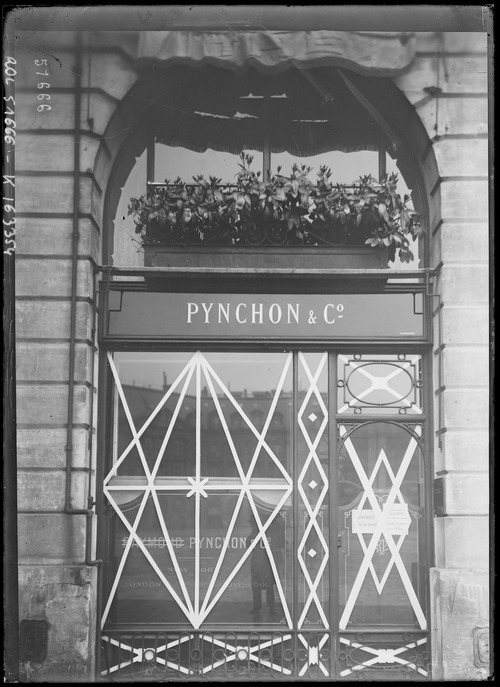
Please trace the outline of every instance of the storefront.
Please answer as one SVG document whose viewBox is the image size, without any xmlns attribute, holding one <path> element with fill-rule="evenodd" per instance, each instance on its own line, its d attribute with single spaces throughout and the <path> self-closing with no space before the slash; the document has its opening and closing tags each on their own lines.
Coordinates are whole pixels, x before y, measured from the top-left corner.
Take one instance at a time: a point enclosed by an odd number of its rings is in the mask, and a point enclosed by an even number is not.
<svg viewBox="0 0 500 687">
<path fill-rule="evenodd" d="M 105 273 L 100 289 L 101 413 L 101 558 L 104 562 L 101 595 L 101 677 L 117 679 L 242 678 L 280 677 L 330 679 L 356 674 L 427 679 L 430 674 L 428 571 L 432 563 L 430 491 L 432 465 L 429 392 L 430 272 L 417 270 L 395 283 L 383 261 L 413 249 L 423 265 L 427 247 L 412 237 L 365 245 L 383 211 L 413 217 L 402 203 L 399 211 L 380 197 L 388 164 L 404 164 L 405 146 L 391 124 L 369 107 L 360 89 L 375 90 L 372 81 L 335 65 L 346 45 L 320 33 L 179 33 L 175 35 L 143 34 L 140 43 L 143 77 L 161 85 L 160 98 L 168 108 L 155 107 L 142 124 L 147 193 L 129 206 L 145 250 L 142 254 L 125 242 L 119 202 L 108 244 L 116 266 Z M 350 186 L 340 213 L 329 209 L 325 200 L 335 195 L 326 167 L 341 159 L 373 170 L 379 180 L 349 207 Z M 380 48 L 378 38 L 359 37 L 351 47 L 363 72 L 363 48 Z M 402 42 L 389 61 L 396 71 L 409 58 Z M 235 189 L 225 174 L 232 164 L 236 172 Z M 321 175 L 316 185 L 308 178 L 312 166 Z M 290 177 L 280 166 L 283 159 L 291 165 Z M 263 175 L 252 172 L 256 156 Z M 194 167 L 191 186 L 185 168 Z M 198 175 L 207 168 L 208 181 Z"/>
<path fill-rule="evenodd" d="M 338 23 L 337 8 L 292 8 L 285 17 L 275 8 L 254 8 L 248 22 L 243 8 L 198 8 L 196 15 L 175 6 L 158 8 L 158 27 L 133 19 L 118 32 L 108 24 L 77 30 L 16 31 L 18 146 L 16 150 L 17 245 L 16 262 L 16 350 L 20 667 L 23 681 L 146 682 L 288 680 L 292 681 L 485 679 L 488 673 L 488 213 L 486 35 L 448 31 L 359 30 Z"/>
<path fill-rule="evenodd" d="M 369 293 L 311 293 L 267 294 L 164 293 L 110 281 L 103 293 L 106 318 L 101 342 L 107 401 L 99 425 L 114 429 L 104 433 L 103 532 L 102 643 L 101 675 L 118 679 L 149 678 L 153 680 L 201 677 L 216 679 L 343 678 L 361 670 L 368 679 L 429 679 L 428 599 L 431 540 L 428 362 L 429 344 L 428 299 L 422 288 L 384 287 Z M 163 389 L 152 388 L 148 381 L 164 379 Z"/>
</svg>

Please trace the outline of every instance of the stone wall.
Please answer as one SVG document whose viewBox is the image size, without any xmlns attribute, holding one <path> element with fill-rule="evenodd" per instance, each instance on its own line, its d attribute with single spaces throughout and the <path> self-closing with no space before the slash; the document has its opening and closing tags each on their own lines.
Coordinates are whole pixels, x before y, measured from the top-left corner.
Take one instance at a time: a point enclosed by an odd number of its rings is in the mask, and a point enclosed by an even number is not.
<svg viewBox="0 0 500 687">
<path fill-rule="evenodd" d="M 16 153 L 17 242 L 16 261 L 16 340 L 19 580 L 19 621 L 45 621 L 48 632 L 46 658 L 38 660 L 31 657 L 33 646 L 21 631 L 21 680 L 33 682 L 87 681 L 94 676 L 97 592 L 97 569 L 95 565 L 95 532 L 89 536 L 85 510 L 89 493 L 94 496 L 95 462 L 96 362 L 95 317 L 95 267 L 101 263 L 102 204 L 103 190 L 93 171 L 101 136 L 114 109 L 136 79 L 124 47 L 104 47 L 84 33 L 81 65 L 77 61 L 75 32 L 18 33 L 16 47 L 18 72 L 16 81 L 17 142 Z M 79 185 L 78 239 L 72 436 L 73 454 L 67 455 L 68 410 L 74 192 L 75 178 Z M 80 165 L 75 176 L 75 109 L 80 88 Z M 66 500 L 66 457 L 72 460 L 70 499 Z M 51 104 L 51 110 L 36 111 L 40 102 Z M 36 98 L 42 92 L 50 94 L 50 100 Z M 38 88 L 40 82 L 51 84 L 49 88 Z"/>
<path fill-rule="evenodd" d="M 434 680 L 481 680 L 488 674 L 487 651 L 489 540 L 489 289 L 488 78 L 487 37 L 485 33 L 421 34 L 416 59 L 410 71 L 396 82 L 416 109 L 431 142 L 421 162 L 425 168 L 427 156 L 434 155 L 439 170 L 435 179 L 428 173 L 426 181 L 430 200 L 431 266 L 442 268 L 435 286 L 434 311 L 434 465 L 436 481 L 435 568 L 432 572 L 431 591 Z"/>
</svg>

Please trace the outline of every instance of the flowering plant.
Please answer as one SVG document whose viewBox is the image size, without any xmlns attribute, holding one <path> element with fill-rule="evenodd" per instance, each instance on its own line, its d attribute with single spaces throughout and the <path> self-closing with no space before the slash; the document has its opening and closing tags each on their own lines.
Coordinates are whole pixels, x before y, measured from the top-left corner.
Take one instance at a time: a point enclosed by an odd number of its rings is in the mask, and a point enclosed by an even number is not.
<svg viewBox="0 0 500 687">
<path fill-rule="evenodd" d="M 308 179 L 311 167 L 293 165 L 289 176 L 281 175 L 281 167 L 265 181 L 251 168 L 253 157 L 242 152 L 235 184 L 222 185 L 220 179 L 210 176 L 208 180 L 201 175 L 193 178 L 194 184 L 186 184 L 178 178 L 172 183 L 151 186 L 143 196 L 131 199 L 128 209 L 144 244 L 249 244 L 268 243 L 278 245 L 356 245 L 385 246 L 393 262 L 397 253 L 402 262 L 409 262 L 414 258 L 410 246 L 422 233 L 419 215 L 409 209 L 410 196 L 401 197 L 397 190 L 397 174 L 386 175 L 380 182 L 366 175 L 351 185 L 333 184 L 331 171 L 326 165 L 319 168 L 316 185 Z"/>
</svg>

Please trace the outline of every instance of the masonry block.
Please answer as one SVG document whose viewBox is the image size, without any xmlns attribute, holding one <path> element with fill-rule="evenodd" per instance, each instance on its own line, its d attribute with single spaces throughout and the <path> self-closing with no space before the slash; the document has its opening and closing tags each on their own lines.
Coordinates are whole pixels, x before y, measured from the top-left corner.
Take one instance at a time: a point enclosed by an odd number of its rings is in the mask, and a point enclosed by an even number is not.
<svg viewBox="0 0 500 687">
<path fill-rule="evenodd" d="M 103 222 L 103 194 L 100 188 L 96 183 L 92 183 L 90 190 L 90 194 L 91 214 L 94 220 L 98 226 L 102 226 Z"/>
<path fill-rule="evenodd" d="M 46 41 L 42 44 L 35 45 L 27 51 L 21 50 L 18 57 L 18 73 L 16 77 L 19 87 L 37 89 L 38 82 L 49 82 L 52 88 L 66 88 L 71 89 L 76 86 L 77 76 L 75 72 L 76 61 L 75 44 L 75 34 L 72 43 L 69 39 L 65 44 L 60 40 L 63 33 L 68 37 L 68 33 L 60 31 L 48 50 L 49 45 Z M 84 45 L 82 52 L 81 84 L 83 88 L 89 87 L 100 88 L 112 95 L 116 100 L 121 100 L 138 78 L 134 65 L 133 60 L 121 51 L 111 52 L 108 45 L 108 51 L 93 50 Z M 40 67 L 35 65 L 35 60 L 46 60 L 47 64 Z M 48 75 L 43 75 L 45 71 L 49 71 Z M 44 38 L 48 35 L 44 32 Z M 98 63 L 98 71 L 95 70 Z"/>
<path fill-rule="evenodd" d="M 483 429 L 489 426 L 490 397 L 489 386 L 481 388 L 451 389 L 447 389 L 443 392 L 444 400 L 444 423 L 446 427 L 457 427 L 479 429 Z"/>
<path fill-rule="evenodd" d="M 441 220 L 441 184 L 435 184 L 433 189 L 428 189 L 429 215 L 429 227 L 432 231 L 436 227 Z M 432 195 L 430 195 L 431 190 L 432 190 Z"/>
<path fill-rule="evenodd" d="M 27 170 L 34 171 L 73 172 L 75 168 L 74 161 L 74 137 L 71 130 L 66 133 L 60 133 L 49 135 L 23 132 L 18 139 L 18 148 L 16 152 L 16 168 L 18 172 Z M 99 143 L 97 139 L 82 133 L 80 145 L 80 171 L 84 172 L 93 168 L 94 160 Z"/>
<path fill-rule="evenodd" d="M 124 145 L 126 145 L 127 137 L 130 127 L 130 123 L 122 116 L 121 110 L 118 110 L 117 116 L 113 116 L 105 135 L 105 145 L 100 147 L 96 156 L 94 171 L 95 178 L 102 188 L 106 188 L 111 170 L 110 160 L 115 159 Z M 146 150 L 146 139 L 142 143 L 138 143 L 135 157 L 139 157 Z M 124 174 L 124 178 L 120 183 L 124 185 L 128 176 Z"/>
<path fill-rule="evenodd" d="M 62 513 L 19 513 L 18 518 L 18 555 L 20 564 L 38 565 L 82 562 L 85 558 L 86 516 Z"/>
<path fill-rule="evenodd" d="M 488 62 L 486 54 L 476 55 L 465 54 L 463 55 L 447 55 L 445 58 L 445 63 L 441 65 L 441 79 L 440 83 L 443 93 L 488 93 Z"/>
<path fill-rule="evenodd" d="M 448 181 L 444 180 L 441 184 L 441 210 L 443 219 L 454 219 L 458 218 L 469 219 L 487 219 L 489 212 L 489 192 L 487 180 L 481 181 Z"/>
<path fill-rule="evenodd" d="M 474 306 L 468 305 L 451 305 L 447 302 L 442 312 L 443 324 L 443 343 L 470 344 L 483 344 L 489 342 L 489 314 L 488 307 L 481 305 Z"/>
<path fill-rule="evenodd" d="M 486 265 L 466 264 L 446 264 L 446 253 L 444 250 L 445 266 L 443 269 L 441 277 L 441 297 L 445 303 L 469 303 L 473 306 L 476 305 L 487 304 L 489 301 L 489 274 Z"/>
<path fill-rule="evenodd" d="M 69 338 L 70 330 L 70 313 L 71 305 L 70 300 L 64 301 L 45 301 L 41 297 L 40 300 L 16 301 L 16 338 L 55 339 L 61 338 L 65 339 Z M 76 339 L 92 339 L 92 304 L 85 302 L 76 302 Z"/>
<path fill-rule="evenodd" d="M 31 259 L 20 259 L 16 263 L 16 296 L 46 296 L 71 297 L 72 260 L 68 259 L 41 258 L 35 262 Z M 77 297 L 91 298 L 93 292 L 93 267 L 89 259 L 77 260 Z"/>
<path fill-rule="evenodd" d="M 16 32 L 16 57 L 18 61 L 18 70 L 19 86 L 26 88 L 36 84 L 41 76 L 50 80 L 53 86 L 73 86 L 75 78 L 74 70 L 75 64 L 75 51 L 76 33 L 71 31 L 40 32 L 26 31 Z M 35 61 L 45 60 L 48 64 L 36 65 Z M 40 75 L 35 73 L 49 71 L 49 76 Z"/>
<path fill-rule="evenodd" d="M 434 154 L 433 147 L 429 145 L 427 140 L 425 145 L 420 150 L 426 151 L 421 155 L 420 170 L 422 177 L 422 181 L 425 189 L 425 193 L 429 202 L 432 202 L 432 197 L 430 194 L 435 192 L 440 176 L 438 166 L 437 166 Z"/>
<path fill-rule="evenodd" d="M 18 490 L 18 507 L 20 511 L 28 511 L 32 512 L 43 511 L 63 511 L 65 504 L 66 472 L 27 472 L 19 471 L 17 484 Z M 88 479 L 86 473 L 72 472 L 71 479 L 71 507 L 76 508 L 87 508 Z"/>
<path fill-rule="evenodd" d="M 36 92 L 21 92 L 16 94 L 16 119 L 19 130 L 23 131 L 46 130 L 70 130 L 74 128 L 75 97 L 73 92 L 63 92 L 59 91 L 52 94 L 51 104 L 52 110 L 37 111 L 37 106 L 39 102 L 36 98 Z"/>
<path fill-rule="evenodd" d="M 92 119 L 92 126 L 91 128 L 93 132 L 102 136 L 105 132 L 109 122 L 117 106 L 115 98 L 104 92 L 96 92 L 92 91 L 85 94 L 85 100 L 89 99 L 89 104 L 88 111 L 90 111 Z M 87 108 L 84 113 L 82 110 L 81 126 L 84 130 L 90 128 L 90 124 L 87 119 Z M 99 142 L 96 138 L 97 144 Z"/>
<path fill-rule="evenodd" d="M 71 256 L 73 248 L 72 244 L 73 225 L 72 218 L 20 217 L 16 225 L 16 252 L 18 257 L 24 255 L 57 256 Z M 91 256 L 98 264 L 100 253 L 100 233 L 93 221 L 84 217 L 80 217 L 78 224 L 79 233 L 78 250 L 80 256 Z"/>
<path fill-rule="evenodd" d="M 19 620 L 45 620 L 48 624 L 48 647 L 46 660 L 41 663 L 21 659 L 21 682 L 94 682 L 94 656 L 95 630 L 98 620 L 96 616 L 97 600 L 97 568 L 85 566 L 21 566 L 19 572 Z"/>
<path fill-rule="evenodd" d="M 489 582 L 487 574 L 482 570 L 470 570 L 458 569 L 446 570 L 435 568 L 431 570 L 431 610 L 433 631 L 431 635 L 432 641 L 433 679 L 437 681 L 483 681 L 491 675 L 488 650 L 479 652 L 477 631 L 480 627 L 488 632 L 489 618 Z"/>
<path fill-rule="evenodd" d="M 136 59 L 137 53 L 137 36 L 134 32 L 122 31 L 120 32 L 115 32 L 113 36 L 113 46 L 118 54 L 119 53 L 123 52 L 125 58 L 128 56 L 132 62 Z M 96 32 L 93 36 L 92 46 L 97 52 L 99 48 L 106 50 L 109 48 L 109 40 L 107 32 Z"/>
<path fill-rule="evenodd" d="M 490 501 L 489 496 L 488 473 L 481 474 L 462 472 L 442 475 L 439 479 L 443 480 L 445 497 L 444 502 L 444 511 L 448 516 L 461 515 L 488 515 L 490 511 Z"/>
<path fill-rule="evenodd" d="M 458 470 L 465 471 L 469 470 L 484 471 L 488 471 L 490 467 L 490 455 L 491 446 L 489 433 L 487 429 L 479 430 L 475 430 L 456 428 L 451 428 L 443 435 L 442 440 L 444 448 L 444 457 L 442 465 L 439 469 L 448 470 Z"/>
<path fill-rule="evenodd" d="M 434 437 L 434 444 L 433 467 L 435 472 L 439 472 L 444 470 L 444 455 L 442 449 L 442 436 L 438 437 Z M 438 422 L 437 424 L 438 417 L 436 412 L 434 412 L 434 426 L 438 428 Z"/>
<path fill-rule="evenodd" d="M 480 136 L 486 137 L 488 130 L 488 97 L 478 97 L 440 98 L 427 96 L 418 98 L 414 96 L 413 100 L 418 114 L 427 131 L 429 138 L 433 139 L 437 136 L 455 135 Z"/>
<path fill-rule="evenodd" d="M 457 52 L 486 53 L 488 42 L 488 37 L 485 31 L 476 30 L 478 31 L 456 32 L 453 31 L 440 33 L 437 37 L 442 40 L 443 51 L 452 53 Z M 436 45 L 436 33 L 433 33 L 434 39 L 434 45 Z M 482 26 L 476 29 L 482 29 L 487 28 Z M 419 41 L 419 50 L 421 49 Z"/>
<path fill-rule="evenodd" d="M 67 382 L 69 370 L 69 344 L 57 343 L 48 344 L 25 342 L 16 342 L 16 381 L 52 381 Z M 79 383 L 85 382 L 92 383 L 92 350 L 89 344 L 79 344 L 75 345 L 74 368 L 74 379 Z"/>
<path fill-rule="evenodd" d="M 426 93 L 425 88 L 434 87 L 440 87 L 443 93 L 488 93 L 487 60 L 486 55 L 447 55 L 442 58 L 417 54 L 410 71 L 394 80 L 397 86 L 404 91 L 421 92 L 423 97 Z"/>
<path fill-rule="evenodd" d="M 431 53 L 441 54 L 442 50 L 448 50 L 452 52 L 465 50 L 469 52 L 483 52 L 484 44 L 484 40 L 477 41 L 475 36 L 483 37 L 479 34 L 464 32 L 454 32 L 451 39 L 449 33 L 439 33 L 436 31 L 419 31 L 417 35 L 418 42 L 417 45 L 417 52 L 422 53 Z"/>
<path fill-rule="evenodd" d="M 18 427 L 16 432 L 17 446 L 17 463 L 19 469 L 28 468 L 56 468 L 65 469 L 67 456 L 66 450 L 67 442 L 67 428 L 24 428 Z M 72 431 L 73 449 L 72 463 L 75 468 L 89 467 L 89 451 L 90 429 L 74 427 Z"/>
<path fill-rule="evenodd" d="M 74 185 L 73 175 L 57 175 L 44 177 L 18 174 L 16 178 L 17 213 L 38 213 L 42 215 L 56 212 L 72 215 L 73 211 Z M 93 180 L 89 177 L 80 177 L 80 194 L 79 213 L 84 214 L 93 214 L 99 226 L 98 216 L 99 212 L 94 208 L 95 202 L 92 196 Z"/>
<path fill-rule="evenodd" d="M 139 77 L 132 61 L 120 52 L 94 53 L 90 52 L 90 60 L 88 54 L 85 54 L 83 62 L 82 84 L 84 87 L 88 85 L 101 88 L 105 92 L 117 100 L 121 100 L 128 92 Z M 95 71 L 95 65 L 97 61 L 99 66 L 98 74 Z"/>
<path fill-rule="evenodd" d="M 19 386 L 17 390 L 17 423 L 35 426 L 39 425 L 62 425 L 67 423 L 68 385 L 55 386 L 33 385 L 31 386 Z M 86 387 L 77 384 L 74 388 L 74 414 L 73 423 L 78 424 L 90 424 L 90 397 L 91 391 Z"/>
<path fill-rule="evenodd" d="M 437 129 L 434 131 L 434 135 L 442 136 L 449 135 L 486 136 L 488 132 L 488 97 L 463 97 L 454 99 L 439 99 L 439 113 Z"/>
<path fill-rule="evenodd" d="M 444 222 L 440 228 L 440 239 L 443 252 L 446 257 L 446 262 L 448 266 L 454 262 L 459 263 L 482 264 L 486 270 L 489 262 L 490 244 L 491 237 L 488 224 L 479 222 L 459 223 Z"/>
<path fill-rule="evenodd" d="M 467 176 L 480 175 L 488 177 L 489 173 L 488 157 L 489 155 L 489 142 L 486 138 L 470 139 L 464 139 L 442 138 L 434 143 L 433 148 L 441 176 Z"/>
<path fill-rule="evenodd" d="M 431 237 L 430 244 L 430 266 L 435 267 L 442 263 L 443 256 L 442 243 L 441 231 L 443 225 L 440 225 L 435 235 Z"/>
<path fill-rule="evenodd" d="M 480 386 L 487 387 L 490 381 L 489 349 L 486 345 L 480 346 L 458 346 L 449 345 L 442 352 L 442 357 L 444 381 L 448 389 L 453 387 Z"/>
<path fill-rule="evenodd" d="M 435 525 L 435 538 L 436 566 L 443 568 L 464 568 L 488 570 L 489 566 L 489 552 L 490 548 L 489 533 L 489 516 L 482 515 L 472 516 L 460 516 L 454 515 L 434 519 Z"/>
</svg>

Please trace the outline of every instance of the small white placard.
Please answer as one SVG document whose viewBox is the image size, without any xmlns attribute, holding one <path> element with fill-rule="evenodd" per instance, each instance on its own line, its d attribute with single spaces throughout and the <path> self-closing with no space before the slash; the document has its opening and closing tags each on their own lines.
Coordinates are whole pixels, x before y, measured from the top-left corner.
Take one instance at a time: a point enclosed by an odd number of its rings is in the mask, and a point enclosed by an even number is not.
<svg viewBox="0 0 500 687">
<path fill-rule="evenodd" d="M 388 514 L 384 505 L 381 515 L 370 509 L 362 509 L 354 510 L 352 514 L 352 531 L 356 534 L 373 533 L 376 529 L 379 522 L 379 517 L 387 521 L 384 530 L 393 535 L 407 535 L 411 520 L 406 503 L 398 503 L 392 505 Z"/>
</svg>

